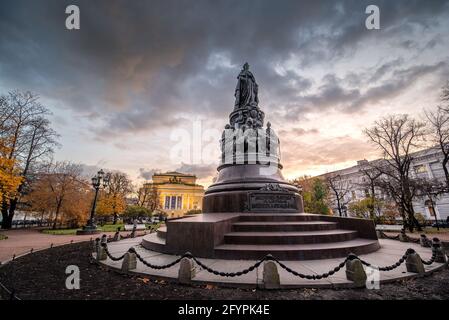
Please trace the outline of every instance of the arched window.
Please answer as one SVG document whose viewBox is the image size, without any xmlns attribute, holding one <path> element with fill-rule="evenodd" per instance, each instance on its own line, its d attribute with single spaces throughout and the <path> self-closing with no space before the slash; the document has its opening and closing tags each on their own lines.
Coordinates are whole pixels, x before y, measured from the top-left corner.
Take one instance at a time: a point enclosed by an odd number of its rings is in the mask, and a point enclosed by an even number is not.
<svg viewBox="0 0 449 320">
<path fill-rule="evenodd" d="M 430 216 L 435 217 L 436 213 L 435 214 L 435 209 L 433 204 L 432 201 L 428 200 L 425 201 L 425 206 L 426 206 L 430 215 Z"/>
<path fill-rule="evenodd" d="M 171 199 L 170 209 L 174 209 L 172 210 L 176 209 L 176 201 L 177 197 L 176 196 L 172 196 Z"/>
<path fill-rule="evenodd" d="M 170 196 L 166 196 L 165 199 L 164 209 L 170 209 Z"/>
<path fill-rule="evenodd" d="M 182 196 L 178 196 L 177 199 L 177 207 L 175 208 L 179 209 L 177 210 L 182 209 Z"/>
</svg>

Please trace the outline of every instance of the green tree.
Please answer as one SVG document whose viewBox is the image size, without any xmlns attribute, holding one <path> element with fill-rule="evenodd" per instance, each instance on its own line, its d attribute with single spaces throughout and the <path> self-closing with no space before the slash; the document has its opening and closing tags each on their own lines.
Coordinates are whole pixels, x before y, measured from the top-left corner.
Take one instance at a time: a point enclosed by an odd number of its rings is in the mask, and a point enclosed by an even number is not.
<svg viewBox="0 0 449 320">
<path fill-rule="evenodd" d="M 305 212 L 319 214 L 329 214 L 330 212 L 329 208 L 327 204 L 327 189 L 325 183 L 321 179 L 304 176 L 305 177 L 298 178 L 293 181 L 293 183 L 299 186 L 302 191 Z"/>
<path fill-rule="evenodd" d="M 362 218 L 375 219 L 376 216 L 374 211 L 373 208 L 380 208 L 382 205 L 381 201 L 375 198 L 369 197 L 353 202 L 349 204 L 348 208 L 351 213 L 357 217 Z"/>
<path fill-rule="evenodd" d="M 146 218 L 151 217 L 152 214 L 150 210 L 144 207 L 132 205 L 133 206 L 128 206 L 125 210 L 123 214 L 124 217 L 133 219 L 136 218 Z"/>
</svg>

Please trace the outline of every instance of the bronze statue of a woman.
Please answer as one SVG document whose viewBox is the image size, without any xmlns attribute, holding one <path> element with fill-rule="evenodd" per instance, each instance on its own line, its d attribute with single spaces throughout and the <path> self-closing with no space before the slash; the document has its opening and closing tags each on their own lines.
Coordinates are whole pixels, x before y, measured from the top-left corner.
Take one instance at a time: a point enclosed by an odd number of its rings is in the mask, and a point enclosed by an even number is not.
<svg viewBox="0 0 449 320">
<path fill-rule="evenodd" d="M 235 108 L 243 108 L 247 106 L 257 106 L 259 101 L 258 98 L 258 86 L 253 75 L 249 70 L 249 64 L 245 63 L 240 73 L 237 78 L 238 80 L 237 85 L 235 91 Z"/>
</svg>

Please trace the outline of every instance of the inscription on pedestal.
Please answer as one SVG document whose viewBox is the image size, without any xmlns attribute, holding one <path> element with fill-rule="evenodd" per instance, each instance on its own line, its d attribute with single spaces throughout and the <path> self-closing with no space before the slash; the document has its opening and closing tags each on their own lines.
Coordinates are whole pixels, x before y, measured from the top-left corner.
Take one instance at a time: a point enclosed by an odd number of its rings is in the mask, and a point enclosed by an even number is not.
<svg viewBox="0 0 449 320">
<path fill-rule="evenodd" d="M 249 194 L 249 204 L 248 209 L 251 211 L 261 211 L 282 210 L 298 210 L 296 199 L 294 194 L 286 192 L 253 192 Z"/>
</svg>

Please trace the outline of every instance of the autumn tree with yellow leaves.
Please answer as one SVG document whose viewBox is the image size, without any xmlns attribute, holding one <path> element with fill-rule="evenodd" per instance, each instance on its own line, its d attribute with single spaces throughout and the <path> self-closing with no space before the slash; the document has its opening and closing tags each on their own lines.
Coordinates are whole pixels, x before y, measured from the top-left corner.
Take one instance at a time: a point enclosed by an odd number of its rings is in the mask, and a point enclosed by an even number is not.
<svg viewBox="0 0 449 320">
<path fill-rule="evenodd" d="M 57 134 L 51 127 L 49 119 L 50 111 L 39 102 L 39 97 L 33 93 L 27 92 L 12 91 L 6 95 L 0 96 L 0 141 L 2 142 L 1 159 L 1 199 L 0 199 L 2 218 L 2 228 L 7 229 L 11 228 L 14 215 L 18 204 L 21 198 L 26 194 L 32 179 L 35 175 L 37 169 L 53 152 L 54 147 L 57 146 Z"/>
<path fill-rule="evenodd" d="M 10 159 L 6 156 L 10 153 L 10 147 L 9 149 L 1 138 L 0 140 L 0 199 L 4 199 L 7 201 L 14 197 L 19 186 L 23 180 L 15 166 L 15 159 Z"/>
<path fill-rule="evenodd" d="M 111 173 L 108 187 L 101 193 L 97 204 L 96 213 L 101 216 L 113 216 L 113 224 L 116 224 L 119 216 L 121 214 L 125 211 L 126 207 L 126 198 L 132 191 L 132 182 L 126 174 L 122 172 L 117 171 Z"/>
<path fill-rule="evenodd" d="M 76 164 L 66 161 L 47 164 L 42 171 L 37 174 L 37 178 L 32 185 L 32 190 L 26 197 L 26 201 L 30 203 L 32 210 L 40 212 L 46 211 L 52 221 L 52 228 L 56 229 L 58 225 L 68 225 L 72 227 L 78 227 L 87 221 L 88 217 L 90 204 L 92 200 L 92 192 L 91 187 L 88 182 L 83 180 L 82 173 L 82 167 L 78 164 Z"/>
</svg>

